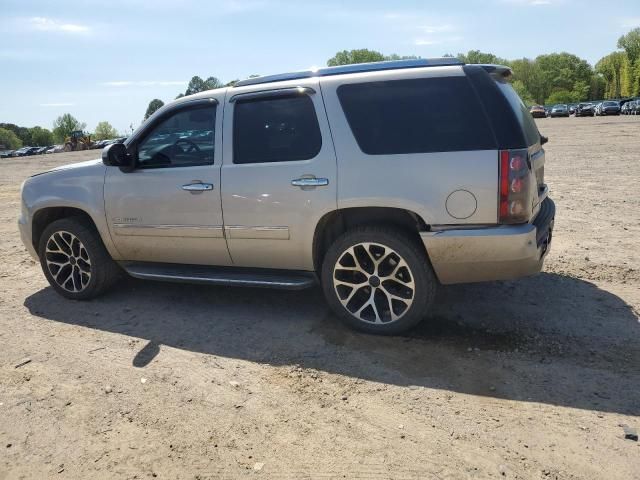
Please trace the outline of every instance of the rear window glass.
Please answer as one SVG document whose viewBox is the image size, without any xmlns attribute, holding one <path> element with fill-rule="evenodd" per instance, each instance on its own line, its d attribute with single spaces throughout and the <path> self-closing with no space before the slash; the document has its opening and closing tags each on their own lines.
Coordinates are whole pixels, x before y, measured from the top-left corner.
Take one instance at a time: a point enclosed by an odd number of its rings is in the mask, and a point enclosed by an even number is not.
<svg viewBox="0 0 640 480">
<path fill-rule="evenodd" d="M 540 134 L 534 120 L 533 119 L 523 102 L 513 88 L 510 83 L 502 80 L 495 80 L 498 86 L 509 102 L 523 130 L 528 145 L 530 146 L 536 143 L 540 140 Z M 556 105 L 555 108 L 561 108 L 566 109 L 566 105 Z"/>
<path fill-rule="evenodd" d="M 349 125 L 360 148 L 365 154 L 376 155 L 404 154 L 496 149 L 495 139 L 481 106 L 466 77 L 461 76 L 373 82 L 341 85 L 337 93 Z"/>
<path fill-rule="evenodd" d="M 255 100 L 240 101 L 236 104 L 234 114 L 234 163 L 239 164 L 306 160 L 315 157 L 321 149 L 322 140 L 318 122 L 312 100 L 308 96 L 268 98 Z"/>
</svg>

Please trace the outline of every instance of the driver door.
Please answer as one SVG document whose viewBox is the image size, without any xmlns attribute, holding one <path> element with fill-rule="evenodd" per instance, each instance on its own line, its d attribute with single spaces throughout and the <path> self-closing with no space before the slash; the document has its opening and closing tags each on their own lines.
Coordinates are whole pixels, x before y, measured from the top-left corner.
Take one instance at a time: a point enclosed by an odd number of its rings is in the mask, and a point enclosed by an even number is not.
<svg viewBox="0 0 640 480">
<path fill-rule="evenodd" d="M 221 139 L 222 116 L 219 112 L 216 99 L 204 99 L 183 103 L 157 116 L 127 147 L 135 157 L 136 168 L 127 174 L 115 167 L 108 168 L 105 180 L 105 208 L 111 236 L 122 260 L 205 265 L 230 265 L 231 261 L 224 236 L 220 191 Z"/>
</svg>

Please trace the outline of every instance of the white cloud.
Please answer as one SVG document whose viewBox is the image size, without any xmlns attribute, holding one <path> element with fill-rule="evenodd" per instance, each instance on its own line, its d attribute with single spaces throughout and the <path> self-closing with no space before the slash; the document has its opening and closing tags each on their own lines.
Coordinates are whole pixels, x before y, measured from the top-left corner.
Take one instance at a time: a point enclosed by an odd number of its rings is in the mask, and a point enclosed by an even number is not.
<svg viewBox="0 0 640 480">
<path fill-rule="evenodd" d="M 40 107 L 60 107 L 75 106 L 75 103 L 44 103 L 40 104 Z"/>
<path fill-rule="evenodd" d="M 422 46 L 439 45 L 443 44 L 447 45 L 457 43 L 462 41 L 464 37 L 460 36 L 448 36 L 444 37 L 440 37 L 436 39 L 430 38 L 418 38 L 414 40 L 414 45 L 418 46 Z"/>
<path fill-rule="evenodd" d="M 415 39 L 414 44 L 418 46 L 422 46 L 435 45 L 443 42 L 438 40 L 434 40 L 418 38 L 419 39 Z"/>
<path fill-rule="evenodd" d="M 136 87 L 159 86 L 178 86 L 185 85 L 189 82 L 185 81 L 160 81 L 156 80 L 154 81 L 112 81 L 100 83 L 100 85 L 104 86 L 113 87 L 128 87 L 132 86 Z"/>
<path fill-rule="evenodd" d="M 455 30 L 454 26 L 450 24 L 443 24 L 439 25 L 431 25 L 423 26 L 419 27 L 424 33 L 429 34 L 449 32 Z"/>
<path fill-rule="evenodd" d="M 90 32 L 90 28 L 88 26 L 69 23 L 64 23 L 50 18 L 42 17 L 33 17 L 29 19 L 32 28 L 36 30 L 43 31 L 79 34 L 85 34 Z"/>
</svg>

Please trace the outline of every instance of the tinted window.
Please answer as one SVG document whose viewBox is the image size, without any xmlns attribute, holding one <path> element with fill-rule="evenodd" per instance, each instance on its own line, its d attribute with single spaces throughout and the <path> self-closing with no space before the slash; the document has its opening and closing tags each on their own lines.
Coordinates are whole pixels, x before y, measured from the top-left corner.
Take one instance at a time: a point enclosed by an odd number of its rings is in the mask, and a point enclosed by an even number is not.
<svg viewBox="0 0 640 480">
<path fill-rule="evenodd" d="M 180 111 L 165 119 L 155 126 L 138 147 L 138 167 L 143 168 L 178 167 L 214 164 L 214 133 L 216 106 L 205 105 L 200 107 L 194 107 Z"/>
<path fill-rule="evenodd" d="M 496 148 L 495 139 L 480 105 L 465 76 L 440 78 L 401 80 L 342 85 L 338 89 L 338 96 L 352 131 L 361 150 L 370 155 L 438 152 L 491 149 Z"/>
<path fill-rule="evenodd" d="M 513 110 L 524 133 L 527 144 L 529 146 L 536 144 L 540 139 L 540 134 L 536 124 L 532 117 L 528 112 L 524 104 L 509 82 L 502 80 L 496 80 L 496 83 L 509 102 Z M 566 105 L 557 105 L 553 108 L 561 108 L 564 110 L 568 109 Z"/>
<path fill-rule="evenodd" d="M 312 100 L 307 95 L 302 96 L 254 99 L 245 101 L 240 100 L 236 103 L 234 113 L 234 163 L 239 164 L 290 161 L 311 159 L 319 153 L 322 141 L 318 122 Z"/>
</svg>

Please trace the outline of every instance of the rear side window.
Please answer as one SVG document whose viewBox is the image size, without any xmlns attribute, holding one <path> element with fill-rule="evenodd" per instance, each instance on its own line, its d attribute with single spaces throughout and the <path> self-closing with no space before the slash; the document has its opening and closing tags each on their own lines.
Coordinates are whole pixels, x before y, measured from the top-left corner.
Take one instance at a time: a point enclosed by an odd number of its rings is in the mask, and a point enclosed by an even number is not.
<svg viewBox="0 0 640 480">
<path fill-rule="evenodd" d="M 342 85 L 336 91 L 350 127 L 361 150 L 370 155 L 404 154 L 495 149 L 496 145 L 495 139 L 481 106 L 466 77 L 461 76 L 374 82 Z"/>
<path fill-rule="evenodd" d="M 528 146 L 536 144 L 540 139 L 540 134 L 534 120 L 524 104 L 509 82 L 501 79 L 496 81 L 497 85 L 507 99 L 523 131 Z M 566 105 L 559 105 L 559 107 L 566 109 Z"/>
<path fill-rule="evenodd" d="M 234 163 L 239 164 L 291 161 L 312 159 L 320 152 L 322 140 L 318 122 L 312 100 L 307 95 L 301 96 L 256 99 L 244 101 L 240 100 L 235 104 L 233 141 L 234 149 Z"/>
</svg>

